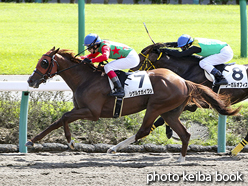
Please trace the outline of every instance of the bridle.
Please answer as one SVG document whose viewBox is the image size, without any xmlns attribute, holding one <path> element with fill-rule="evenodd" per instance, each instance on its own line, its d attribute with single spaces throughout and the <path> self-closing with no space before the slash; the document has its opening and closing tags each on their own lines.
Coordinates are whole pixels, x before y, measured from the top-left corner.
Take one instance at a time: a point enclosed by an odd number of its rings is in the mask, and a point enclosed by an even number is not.
<svg viewBox="0 0 248 186">
<path fill-rule="evenodd" d="M 144 57 L 145 57 L 144 62 L 143 60 L 142 64 L 138 70 L 147 70 L 145 71 L 155 69 L 157 68 L 153 65 L 154 61 L 153 63 L 149 58 L 149 53 L 146 54 L 146 55 L 141 52 L 140 54 Z M 158 57 L 155 62 L 159 60 L 162 56 L 163 53 L 161 51 Z"/>
<path fill-rule="evenodd" d="M 41 77 L 40 81 L 43 81 L 41 82 L 46 83 L 47 79 L 52 78 L 52 77 L 61 73 L 65 71 L 78 66 L 82 64 L 85 64 L 82 59 L 80 63 L 79 63 L 64 69 L 59 71 L 58 68 L 59 70 L 59 65 L 56 59 L 55 60 L 56 54 L 55 52 L 55 54 L 51 56 L 52 55 L 47 54 L 43 54 L 43 56 L 46 56 L 51 58 L 51 59 L 50 63 L 48 60 L 44 59 L 42 61 L 46 60 L 49 64 L 48 65 L 47 70 L 44 74 L 39 70 L 38 70 L 36 66 L 36 70 L 35 68 L 34 73 L 36 73 L 40 75 Z M 95 72 L 98 69 L 95 66 L 88 64 Z M 54 68 L 57 66 L 57 67 L 55 70 Z M 43 68 L 42 66 L 41 68 Z"/>
<path fill-rule="evenodd" d="M 46 56 L 51 58 L 51 59 L 50 63 L 48 60 L 44 59 L 43 62 L 44 60 L 47 61 L 49 63 L 47 69 L 47 70 L 44 74 L 39 70 L 36 68 L 34 71 L 34 73 L 36 73 L 40 75 L 41 77 L 40 81 L 44 82 L 44 84 L 47 80 L 48 79 L 56 75 L 59 72 L 57 72 L 59 65 L 55 58 L 55 54 L 52 56 L 47 54 L 43 54 L 43 56 Z M 55 66 L 56 63 L 57 67 L 57 70 L 56 68 L 55 73 L 51 73 L 55 70 L 53 70 Z"/>
</svg>

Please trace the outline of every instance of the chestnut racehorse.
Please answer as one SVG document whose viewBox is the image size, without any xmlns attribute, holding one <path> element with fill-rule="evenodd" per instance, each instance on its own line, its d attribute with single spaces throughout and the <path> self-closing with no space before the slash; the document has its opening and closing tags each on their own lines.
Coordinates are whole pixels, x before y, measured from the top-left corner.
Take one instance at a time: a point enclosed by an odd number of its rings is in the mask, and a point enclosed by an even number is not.
<svg viewBox="0 0 248 186">
<path fill-rule="evenodd" d="M 61 76 L 71 89 L 73 93 L 74 108 L 70 111 L 65 113 L 61 118 L 53 123 L 49 127 L 26 143 L 26 146 L 31 146 L 36 142 L 52 131 L 62 126 L 64 127 L 65 136 L 70 147 L 73 148 L 69 126 L 70 123 L 79 119 L 84 119 L 96 121 L 100 118 L 113 118 L 113 110 L 115 102 L 115 98 L 108 95 L 111 90 L 108 79 L 106 75 L 102 76 L 102 73 L 92 69 L 92 65 L 85 63 L 78 58 L 75 58 L 73 53 L 69 50 L 63 49 L 61 50 L 53 48 L 41 57 L 38 62 L 33 74 L 29 77 L 28 82 L 30 87 L 38 88 L 40 84 L 44 82 L 49 78 L 57 74 Z M 183 79 L 170 70 L 164 69 L 156 69 L 147 72 L 154 90 L 154 94 L 145 95 L 128 98 L 124 100 L 122 111 L 122 116 L 132 114 L 147 109 L 141 127 L 133 138 L 122 146 L 124 146 L 148 135 L 155 119 L 160 115 L 178 135 L 182 142 L 182 146 L 181 155 L 179 161 L 184 161 L 187 150 L 190 135 L 180 121 L 179 117 L 184 108 L 190 101 L 200 106 L 202 102 L 207 103 L 221 114 L 228 115 L 234 115 L 238 112 L 240 108 L 235 110 L 229 107 L 229 97 L 215 94 L 210 88 Z"/>
</svg>

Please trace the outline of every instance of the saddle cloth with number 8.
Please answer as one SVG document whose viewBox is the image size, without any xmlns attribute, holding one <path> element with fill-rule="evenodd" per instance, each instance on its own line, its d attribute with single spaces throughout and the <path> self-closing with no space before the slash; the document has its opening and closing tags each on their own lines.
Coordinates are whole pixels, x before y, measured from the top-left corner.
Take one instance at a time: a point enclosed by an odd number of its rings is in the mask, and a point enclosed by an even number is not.
<svg viewBox="0 0 248 186">
<path fill-rule="evenodd" d="M 248 88 L 247 76 L 246 67 L 243 65 L 227 65 L 223 71 L 222 73 L 225 78 L 227 79 L 228 83 L 227 85 L 221 85 L 220 88 Z M 212 74 L 209 75 L 209 74 L 205 72 L 205 74 L 208 80 L 213 81 L 213 77 L 214 78 Z"/>
</svg>

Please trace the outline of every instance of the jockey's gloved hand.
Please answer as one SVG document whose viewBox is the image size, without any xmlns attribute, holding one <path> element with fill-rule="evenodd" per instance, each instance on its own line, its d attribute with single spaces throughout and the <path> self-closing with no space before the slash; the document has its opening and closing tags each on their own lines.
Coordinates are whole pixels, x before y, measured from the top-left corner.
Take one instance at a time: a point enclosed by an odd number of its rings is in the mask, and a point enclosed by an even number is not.
<svg viewBox="0 0 248 186">
<path fill-rule="evenodd" d="M 171 43 L 164 43 L 165 47 L 173 47 L 169 44 Z"/>
<path fill-rule="evenodd" d="M 84 63 L 88 63 L 88 64 L 92 62 L 89 58 L 85 58 L 83 61 Z"/>
<path fill-rule="evenodd" d="M 163 48 L 159 50 L 161 51 L 161 52 L 165 54 L 168 54 L 168 50 L 169 52 L 170 50 L 166 48 Z"/>
<path fill-rule="evenodd" d="M 167 47 L 174 47 L 172 48 L 178 47 L 177 44 L 177 42 L 167 42 L 163 44 Z"/>
</svg>

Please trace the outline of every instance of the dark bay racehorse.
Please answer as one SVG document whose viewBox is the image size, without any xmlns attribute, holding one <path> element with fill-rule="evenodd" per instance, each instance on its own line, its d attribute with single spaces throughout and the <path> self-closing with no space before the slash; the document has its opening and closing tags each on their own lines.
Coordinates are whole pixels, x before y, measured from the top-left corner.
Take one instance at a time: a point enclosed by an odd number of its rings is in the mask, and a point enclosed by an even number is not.
<svg viewBox="0 0 248 186">
<path fill-rule="evenodd" d="M 140 59 L 140 64 L 136 67 L 130 70 L 134 71 L 139 70 L 148 70 L 160 68 L 165 68 L 171 70 L 183 78 L 190 81 L 207 86 L 211 88 L 214 84 L 205 77 L 203 69 L 200 69 L 199 62 L 202 58 L 198 56 L 194 55 L 185 57 L 178 57 L 170 56 L 160 51 L 160 49 L 166 46 L 162 43 L 155 43 L 157 44 L 150 45 L 143 49 L 139 55 Z M 231 99 L 231 105 L 242 101 L 248 98 L 248 88 L 234 88 L 236 89 L 229 88 L 224 89 L 220 89 L 220 93 L 229 95 Z M 164 124 L 163 118 L 159 118 L 154 125 L 154 129 L 155 128 Z M 186 106 L 185 110 L 195 111 L 197 107 L 195 106 Z M 169 128 L 170 127 L 166 127 L 167 131 L 167 136 L 170 138 L 172 134 Z M 244 141 L 242 147 L 248 143 L 248 133 Z M 248 64 L 242 66 L 246 67 L 246 72 L 248 72 Z M 207 106 L 203 105 L 201 106 L 208 108 Z"/>
<path fill-rule="evenodd" d="M 101 76 L 101 72 L 92 70 L 92 65 L 83 63 L 79 58 L 75 58 L 71 51 L 63 49 L 61 50 L 53 48 L 41 57 L 33 74 L 29 77 L 28 82 L 30 87 L 38 88 L 40 84 L 56 74 L 60 75 L 72 90 L 73 96 L 74 108 L 70 111 L 66 113 L 42 132 L 26 143 L 26 146 L 33 146 L 34 142 L 40 140 L 51 131 L 63 126 L 68 145 L 73 148 L 69 126 L 70 123 L 79 119 L 84 119 L 96 121 L 101 117 L 106 118 L 112 118 L 115 98 L 107 95 L 111 92 L 107 75 Z M 128 115 L 146 109 L 146 113 L 144 117 L 142 125 L 134 137 L 129 142 L 121 143 L 122 147 L 148 135 L 151 129 L 152 124 L 160 114 L 163 118 L 178 135 L 182 142 L 182 146 L 181 155 L 179 161 L 184 161 L 187 150 L 190 135 L 180 121 L 179 117 L 184 108 L 189 102 L 193 102 L 199 106 L 203 102 L 207 103 L 222 114 L 229 115 L 233 115 L 237 113 L 239 109 L 234 110 L 230 108 L 230 104 L 228 96 L 218 95 L 206 86 L 196 84 L 192 82 L 185 80 L 169 70 L 165 69 L 156 69 L 147 72 L 154 90 L 154 94 L 140 96 L 124 99 L 122 115 Z"/>
<path fill-rule="evenodd" d="M 139 70 L 149 70 L 159 68 L 163 68 L 170 69 L 178 75 L 187 80 L 189 80 L 198 84 L 201 84 L 212 88 L 213 83 L 211 82 L 205 77 L 203 69 L 200 69 L 199 62 L 202 58 L 198 56 L 194 55 L 185 57 L 174 57 L 165 54 L 158 50 L 165 45 L 161 43 L 157 43 L 146 47 L 143 49 L 139 55 L 140 57 L 140 64 L 136 67 L 130 70 L 134 71 Z M 221 89 L 219 93 L 229 94 L 231 99 L 231 103 L 234 104 L 244 100 L 248 98 L 248 88 L 233 89 L 229 88 L 227 89 Z M 248 64 L 244 65 L 248 73 Z"/>
</svg>

